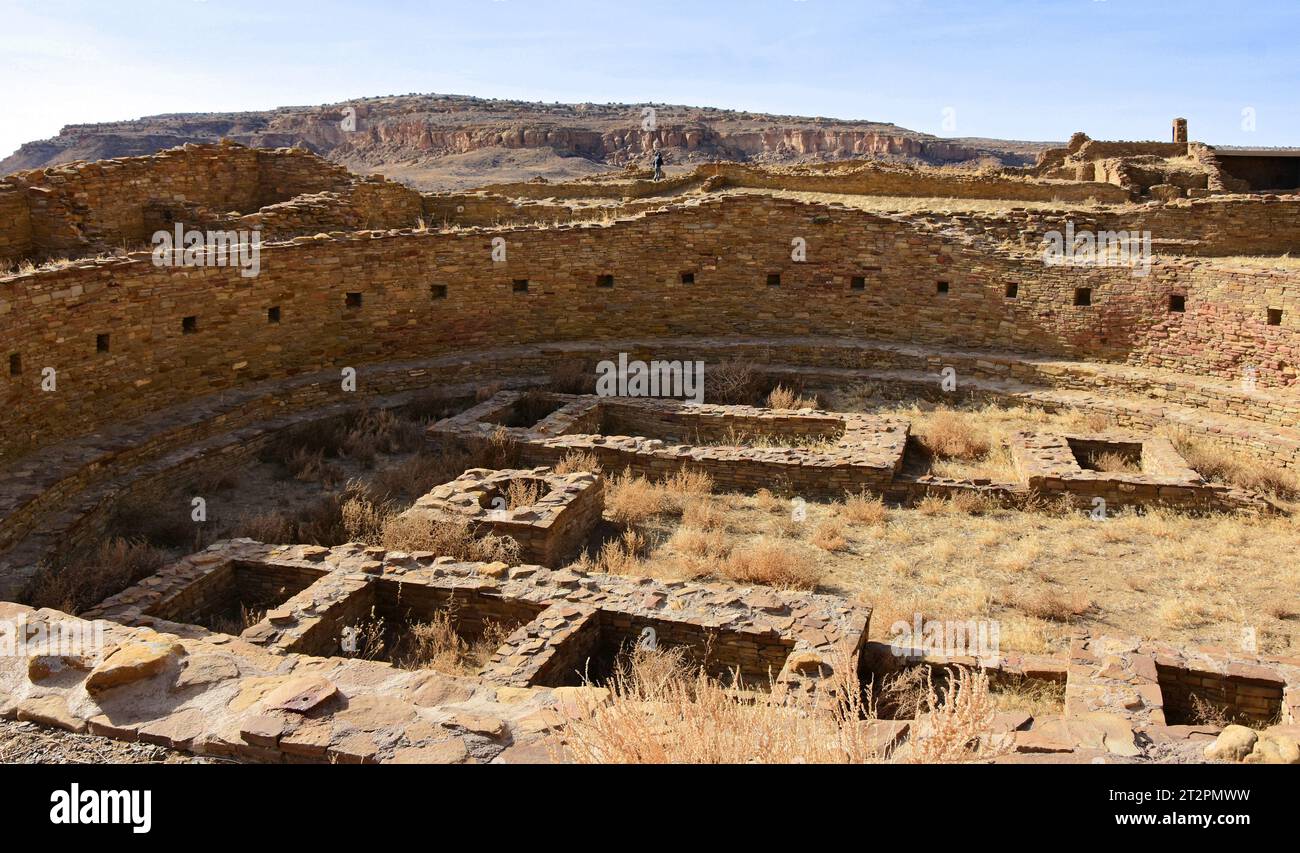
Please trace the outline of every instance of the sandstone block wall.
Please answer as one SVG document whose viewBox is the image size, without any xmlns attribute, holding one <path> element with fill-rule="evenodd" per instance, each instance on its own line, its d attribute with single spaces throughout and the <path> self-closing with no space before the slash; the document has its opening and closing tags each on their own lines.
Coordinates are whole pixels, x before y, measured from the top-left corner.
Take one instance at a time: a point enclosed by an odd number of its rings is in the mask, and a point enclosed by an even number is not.
<svg viewBox="0 0 1300 853">
<path fill-rule="evenodd" d="M 607 225 L 434 233 L 363 233 L 263 247 L 260 276 L 244 279 L 234 267 L 158 268 L 147 256 L 92 262 L 0 280 L 0 332 L 11 367 L 0 362 L 0 397 L 6 405 L 1 450 L 85 432 L 135 413 L 263 379 L 512 344 L 672 336 L 782 336 L 814 334 L 993 349 L 1067 358 L 1155 363 L 1170 369 L 1236 380 L 1246 359 L 1256 364 L 1261 387 L 1294 387 L 1299 353 L 1296 276 L 1158 259 L 1149 277 L 1132 276 L 1127 269 L 1047 267 L 1038 260 L 995 255 L 886 217 L 762 196 L 733 196 L 649 213 Z M 57 370 L 58 390 L 40 390 L 44 367 Z M 807 262 L 790 259 L 794 238 L 806 240 Z M 1185 298 L 1185 312 L 1170 313 L 1168 296 L 1175 291 Z M 506 241 L 506 261 L 493 262 L 493 237 Z M 1090 305 L 1075 305 L 1080 290 L 1090 292 Z"/>
<path fill-rule="evenodd" d="M 1067 224 L 1072 223 L 1076 233 L 1109 231 L 1150 232 L 1153 253 L 1167 255 L 1223 256 L 1281 254 L 1300 251 L 1300 197 L 1292 195 L 1270 196 L 1223 195 L 1200 199 L 1184 199 L 1132 209 L 1101 208 L 1093 211 L 1013 211 L 992 213 L 976 212 L 953 215 L 919 214 L 914 218 L 937 227 L 957 226 L 990 241 L 990 248 L 1003 241 L 1015 243 L 1028 250 L 1039 252 L 1049 231 L 1066 233 Z"/>
<path fill-rule="evenodd" d="M 0 266 L 27 257 L 32 253 L 32 230 L 29 204 L 25 193 L 20 188 L 0 183 Z"/>
<path fill-rule="evenodd" d="M 10 175 L 0 182 L 0 261 L 76 257 L 142 246 L 162 222 L 181 222 L 188 225 L 220 224 L 232 211 L 245 215 L 302 195 L 332 191 L 344 194 L 342 210 L 321 224 L 351 229 L 370 226 L 413 225 L 421 207 L 418 192 L 378 179 L 363 179 L 302 149 L 253 149 L 231 144 L 207 145 L 190 144 L 148 156 L 75 163 Z M 186 221 L 197 209 L 207 212 L 203 222 Z M 360 223 L 342 217 L 351 208 Z"/>
<path fill-rule="evenodd" d="M 775 172 L 733 163 L 719 163 L 700 168 L 700 172 L 719 177 L 725 185 L 732 186 L 812 192 L 915 197 L 1000 199 L 1027 201 L 1076 201 L 1125 202 L 1130 194 L 1127 189 L 1111 184 L 1091 180 L 1058 182 L 983 175 L 947 174 L 869 164 L 822 173 L 812 170 L 801 173 L 796 169 Z"/>
</svg>

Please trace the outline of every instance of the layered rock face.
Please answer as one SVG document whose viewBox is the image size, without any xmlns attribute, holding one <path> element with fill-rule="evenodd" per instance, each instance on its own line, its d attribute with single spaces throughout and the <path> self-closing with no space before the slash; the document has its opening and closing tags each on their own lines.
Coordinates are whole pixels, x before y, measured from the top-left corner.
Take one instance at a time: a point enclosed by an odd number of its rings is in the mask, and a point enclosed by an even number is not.
<svg viewBox="0 0 1300 853">
<path fill-rule="evenodd" d="M 385 166 L 496 149 L 538 149 L 562 157 L 579 157 L 615 167 L 645 154 L 657 145 L 670 151 L 670 162 L 696 162 L 712 159 L 773 162 L 868 157 L 936 164 L 990 158 L 1011 166 L 1030 163 L 1043 145 L 987 140 L 944 140 L 886 123 L 793 117 L 665 105 L 544 104 L 434 95 L 414 95 L 371 99 L 319 107 L 291 107 L 262 112 L 152 116 L 133 121 L 65 127 L 56 138 L 27 143 L 0 164 L 0 174 L 77 160 L 143 155 L 188 142 L 213 142 L 226 138 L 253 147 L 302 146 L 340 162 L 382 170 Z"/>
</svg>

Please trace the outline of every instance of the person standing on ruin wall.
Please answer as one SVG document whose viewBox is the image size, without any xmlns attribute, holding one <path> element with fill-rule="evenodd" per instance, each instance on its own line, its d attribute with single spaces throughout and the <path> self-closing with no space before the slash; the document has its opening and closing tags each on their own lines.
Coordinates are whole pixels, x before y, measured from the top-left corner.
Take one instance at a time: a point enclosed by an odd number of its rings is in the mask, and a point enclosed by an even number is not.
<svg viewBox="0 0 1300 853">
<path fill-rule="evenodd" d="M 656 147 L 653 157 L 653 168 L 654 166 L 653 180 L 657 182 L 663 178 L 663 174 L 662 169 L 664 160 L 662 151 Z"/>
</svg>

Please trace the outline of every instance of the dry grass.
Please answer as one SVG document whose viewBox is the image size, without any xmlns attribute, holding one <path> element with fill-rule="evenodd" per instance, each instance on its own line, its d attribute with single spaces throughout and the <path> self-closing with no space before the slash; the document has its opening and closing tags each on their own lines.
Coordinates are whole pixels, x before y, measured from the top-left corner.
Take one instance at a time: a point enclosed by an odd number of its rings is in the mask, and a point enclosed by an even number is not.
<svg viewBox="0 0 1300 853">
<path fill-rule="evenodd" d="M 991 682 L 992 695 L 999 711 L 1022 711 L 1038 719 L 1064 713 L 1065 683 L 1038 678 L 1026 678 L 1018 676 L 1003 675 L 995 682 Z"/>
<path fill-rule="evenodd" d="M 922 418 L 913 423 L 913 430 L 927 450 L 935 457 L 942 459 L 976 460 L 984 456 L 991 450 L 992 443 L 987 430 L 974 418 L 949 409 L 939 409 L 926 418 Z"/>
<path fill-rule="evenodd" d="M 570 451 L 553 466 L 553 470 L 557 474 L 588 473 L 600 473 L 602 468 L 597 456 L 591 452 Z"/>
<path fill-rule="evenodd" d="M 708 367 L 705 376 L 705 399 L 707 403 L 733 405 L 754 405 L 760 394 L 761 379 L 752 362 L 737 360 L 729 360 Z"/>
<path fill-rule="evenodd" d="M 718 567 L 725 577 L 741 583 L 810 590 L 816 589 L 824 574 L 822 569 L 803 552 L 775 539 L 761 538 L 754 542 L 731 552 L 727 560 Z"/>
<path fill-rule="evenodd" d="M 643 523 L 656 516 L 667 514 L 682 514 L 695 499 L 712 491 L 713 483 L 708 474 L 684 468 L 661 482 L 654 482 L 625 470 L 608 479 L 605 490 L 606 512 L 612 520 L 621 525 L 634 525 Z"/>
<path fill-rule="evenodd" d="M 1289 556 L 1300 533 L 1300 518 L 1214 515 L 1193 517 L 1166 510 L 1120 511 L 1099 522 L 1058 502 L 1041 502 L 1019 511 L 962 492 L 954 500 L 934 497 L 913 508 L 888 507 L 873 497 L 858 494 L 833 503 L 807 502 L 805 521 L 792 520 L 791 502 L 762 489 L 752 496 L 727 493 L 698 497 L 678 519 L 670 511 L 641 520 L 649 544 L 630 571 L 667 580 L 732 577 L 743 583 L 787 583 L 786 572 L 755 571 L 752 551 L 760 541 L 817 568 L 816 588 L 873 607 L 872 630 L 878 640 L 893 622 L 921 612 L 934 619 L 997 619 L 1004 649 L 1038 654 L 1064 651 L 1071 631 L 1081 627 L 1097 632 L 1157 638 L 1177 643 L 1209 643 L 1237 647 L 1242 626 L 1256 626 L 1262 652 L 1294 655 L 1300 648 L 1300 607 L 1276 604 L 1295 601 Z M 843 550 L 822 550 L 812 539 L 827 519 L 842 520 Z"/>
<path fill-rule="evenodd" d="M 815 546 L 827 551 L 842 551 L 847 549 L 847 541 L 845 537 L 845 522 L 838 518 L 832 517 L 819 522 L 814 528 L 809 540 Z"/>
<path fill-rule="evenodd" d="M 1091 462 L 1093 470 L 1109 473 L 1141 473 L 1141 467 L 1125 454 L 1114 452 L 1103 452 L 1093 456 Z"/>
<path fill-rule="evenodd" d="M 887 516 L 887 510 L 882 499 L 878 496 L 873 496 L 862 493 L 850 495 L 844 499 L 840 515 L 848 522 L 865 525 L 875 525 L 883 523 Z"/>
<path fill-rule="evenodd" d="M 409 552 L 429 552 L 463 561 L 519 563 L 519 545 L 511 538 L 488 535 L 476 536 L 468 520 L 460 519 L 440 521 L 422 517 L 397 515 L 386 519 L 378 535 L 357 540 L 381 545 L 387 549 Z"/>
<path fill-rule="evenodd" d="M 72 614 L 77 614 L 158 570 L 164 563 L 164 553 L 145 543 L 117 537 L 106 540 L 87 552 L 68 559 L 55 566 L 42 567 L 33 578 L 21 599 L 34 607 L 48 607 Z"/>
<path fill-rule="evenodd" d="M 505 494 L 506 510 L 512 510 L 533 506 L 547 493 L 542 483 L 530 480 L 517 479 L 509 481 Z"/>
<path fill-rule="evenodd" d="M 1165 432 L 1190 466 L 1209 481 L 1243 488 L 1286 501 L 1300 500 L 1300 476 L 1292 470 L 1280 468 L 1191 436 L 1183 430 L 1170 430 Z"/>
<path fill-rule="evenodd" d="M 987 681 L 981 674 L 955 673 L 947 689 L 927 693 L 926 725 L 922 734 L 893 756 L 873 728 L 878 724 L 869 689 L 864 690 L 844 655 L 832 665 L 836 673 L 831 689 L 816 696 L 788 695 L 772 702 L 760 694 L 741 692 L 693 668 L 674 650 L 636 650 L 619 662 L 608 684 L 609 701 L 593 705 L 569 703 L 558 706 L 565 723 L 556 758 L 583 764 L 855 764 L 897 761 L 965 762 L 990 755 L 987 733 L 993 716 Z"/>
<path fill-rule="evenodd" d="M 403 638 L 396 655 L 398 665 L 406 669 L 430 669 L 450 675 L 473 675 L 483 668 L 516 627 L 485 619 L 481 634 L 468 642 L 458 631 L 458 620 L 454 607 L 437 611 L 429 621 L 413 623 L 403 633 Z"/>
<path fill-rule="evenodd" d="M 1018 599 L 1015 603 L 1016 608 L 1034 617 L 1050 621 L 1066 623 L 1075 621 L 1088 612 L 1092 605 L 1090 598 L 1082 590 L 1064 591 L 1041 589 L 1028 594 Z"/>
<path fill-rule="evenodd" d="M 768 394 L 767 403 L 769 408 L 780 410 L 792 410 L 808 408 L 818 409 L 818 400 L 814 397 L 803 397 L 783 385 L 778 385 Z"/>
</svg>

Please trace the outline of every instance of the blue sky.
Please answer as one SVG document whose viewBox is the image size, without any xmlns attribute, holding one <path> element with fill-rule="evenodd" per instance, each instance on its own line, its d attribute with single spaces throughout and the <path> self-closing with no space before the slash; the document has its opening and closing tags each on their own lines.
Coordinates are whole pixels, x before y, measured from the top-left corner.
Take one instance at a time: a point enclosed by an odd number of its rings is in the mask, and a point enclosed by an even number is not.
<svg viewBox="0 0 1300 853">
<path fill-rule="evenodd" d="M 923 0 L 401 0 L 363 2 L 248 0 L 0 0 L 1 157 L 25 141 L 52 136 L 65 124 L 123 119 L 168 112 L 225 111 L 344 101 L 368 95 L 433 92 L 551 101 L 664 102 L 890 122 L 937 135 L 1064 140 L 1075 130 L 1110 139 L 1166 139 L 1173 116 L 1188 117 L 1193 138 L 1217 144 L 1300 145 L 1300 3 L 1295 0 L 1167 0 L 1022 0 L 1018 2 Z M 1242 128 L 1245 109 L 1254 110 L 1255 130 Z"/>
</svg>

